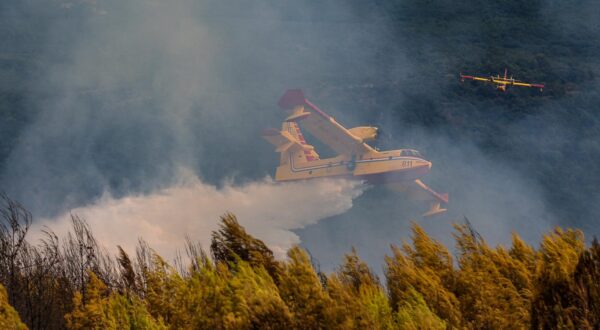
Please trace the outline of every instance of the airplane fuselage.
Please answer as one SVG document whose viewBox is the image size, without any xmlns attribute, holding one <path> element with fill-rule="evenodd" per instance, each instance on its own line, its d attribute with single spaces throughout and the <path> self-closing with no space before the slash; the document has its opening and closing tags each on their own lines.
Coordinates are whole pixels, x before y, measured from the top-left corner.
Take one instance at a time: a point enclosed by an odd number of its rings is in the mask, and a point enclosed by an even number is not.
<svg viewBox="0 0 600 330">
<path fill-rule="evenodd" d="M 276 181 L 290 181 L 332 177 L 340 177 L 365 181 L 376 184 L 383 184 L 395 190 L 406 194 L 413 199 L 427 201 L 430 205 L 429 210 L 422 215 L 431 216 L 447 211 L 442 206 L 448 204 L 448 195 L 435 192 L 419 179 L 430 171 L 431 163 L 423 158 L 417 150 L 407 149 L 380 151 L 367 143 L 376 139 L 379 128 L 370 126 L 360 126 L 347 129 L 304 97 L 304 93 L 298 89 L 287 90 L 277 104 L 288 113 L 280 129 L 265 129 L 262 134 L 263 138 L 276 147 L 275 151 L 280 154 L 280 161 L 275 174 Z M 313 146 L 307 143 L 300 126 L 312 136 L 328 146 L 338 156 L 322 159 Z"/>
<path fill-rule="evenodd" d="M 506 92 L 508 86 L 514 86 L 529 87 L 540 88 L 540 91 L 543 91 L 544 84 L 529 83 L 520 81 L 513 78 L 512 76 L 508 77 L 507 75 L 507 71 L 506 69 L 503 77 L 499 75 L 487 77 L 480 77 L 460 74 L 461 81 L 468 79 L 476 81 L 490 82 L 494 84 L 497 89 Z"/>
<path fill-rule="evenodd" d="M 336 157 L 316 160 L 308 162 L 296 159 L 291 155 L 287 155 L 286 159 L 281 158 L 281 163 L 276 171 L 275 180 L 280 181 L 288 181 L 327 177 L 343 177 L 364 180 L 373 183 L 382 183 L 414 180 L 428 173 L 432 163 L 414 155 L 414 150 L 401 149 L 382 152 L 378 151 L 353 157 L 342 155 Z"/>
</svg>

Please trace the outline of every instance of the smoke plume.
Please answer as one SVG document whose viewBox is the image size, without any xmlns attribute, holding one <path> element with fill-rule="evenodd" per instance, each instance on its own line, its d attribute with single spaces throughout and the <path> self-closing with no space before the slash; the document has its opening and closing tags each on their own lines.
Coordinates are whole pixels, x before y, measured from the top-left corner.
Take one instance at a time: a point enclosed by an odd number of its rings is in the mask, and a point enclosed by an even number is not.
<svg viewBox="0 0 600 330">
<path fill-rule="evenodd" d="M 325 218 L 344 213 L 353 206 L 353 199 L 361 195 L 365 187 L 360 182 L 337 179 L 328 179 L 278 184 L 268 178 L 242 185 L 226 184 L 220 188 L 203 182 L 187 171 L 179 176 L 179 183 L 169 188 L 145 195 L 133 195 L 121 198 L 104 196 L 93 204 L 76 208 L 53 219 L 47 219 L 37 222 L 31 232 L 38 236 L 45 225 L 50 228 L 63 238 L 71 226 L 70 214 L 84 218 L 90 225 L 99 242 L 112 251 L 116 251 L 116 246 L 121 244 L 127 251 L 134 252 L 138 239 L 142 238 L 153 248 L 167 258 L 174 258 L 177 250 L 182 250 L 185 236 L 208 248 L 212 231 L 216 231 L 219 217 L 227 212 L 232 212 L 249 233 L 263 240 L 275 253 L 278 257 L 283 257 L 288 248 L 300 242 L 299 238 L 292 230 L 299 229 Z"/>
</svg>

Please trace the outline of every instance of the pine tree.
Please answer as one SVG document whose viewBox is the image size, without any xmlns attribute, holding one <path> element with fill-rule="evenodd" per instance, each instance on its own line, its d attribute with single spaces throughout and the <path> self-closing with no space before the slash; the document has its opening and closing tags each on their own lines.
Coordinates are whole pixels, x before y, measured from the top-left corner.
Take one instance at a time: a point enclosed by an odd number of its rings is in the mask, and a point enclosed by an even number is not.
<svg viewBox="0 0 600 330">
<path fill-rule="evenodd" d="M 509 253 L 513 259 L 518 261 L 524 264 L 532 274 L 535 270 L 537 258 L 536 252 L 530 245 L 526 244 L 522 238 L 518 234 L 513 232 L 512 235 L 512 244 Z"/>
<path fill-rule="evenodd" d="M 116 325 L 116 329 L 149 330 L 165 330 L 169 328 L 160 320 L 153 318 L 147 309 L 144 301 L 137 297 L 133 296 L 128 296 L 121 294 L 111 294 L 108 303 L 111 313 L 115 320 Z"/>
<path fill-rule="evenodd" d="M 409 289 L 405 296 L 403 301 L 400 305 L 398 310 L 395 316 L 398 329 L 405 330 L 436 329 L 447 329 L 447 324 L 433 312 L 429 308 L 422 296 L 415 289 Z"/>
<path fill-rule="evenodd" d="M 264 268 L 256 268 L 243 261 L 239 260 L 229 266 L 220 262 L 215 265 L 209 262 L 201 264 L 188 277 L 183 280 L 174 294 L 174 300 L 177 310 L 170 315 L 169 323 L 172 329 L 188 328 L 199 329 L 281 329 L 291 326 L 291 314 L 280 296 L 276 285 Z"/>
<path fill-rule="evenodd" d="M 212 233 L 211 247 L 210 247 L 213 258 L 215 262 L 223 262 L 226 264 L 234 263 L 238 260 L 248 261 L 252 266 L 258 267 L 262 267 L 267 270 L 271 277 L 277 280 L 280 269 L 279 263 L 275 260 L 272 251 L 262 241 L 251 236 L 245 230 L 238 222 L 236 217 L 232 213 L 227 213 L 221 217 L 220 229 Z"/>
<path fill-rule="evenodd" d="M 527 291 L 523 291 L 522 296 L 515 282 L 527 287 L 528 283 L 520 278 L 521 272 L 526 272 L 526 267 L 518 268 L 507 251 L 500 247 L 496 249 L 490 248 L 482 238 L 468 224 L 464 225 L 455 225 L 456 232 L 455 236 L 460 256 L 459 261 L 460 268 L 457 278 L 456 294 L 460 302 L 461 310 L 464 318 L 469 327 L 476 329 L 525 328 L 529 322 L 529 303 Z"/>
<path fill-rule="evenodd" d="M 579 299 L 577 301 L 577 308 L 582 319 L 582 328 L 585 327 L 596 329 L 600 329 L 600 244 L 596 238 L 594 238 L 591 247 L 582 253 L 578 263 L 574 272 L 574 285 Z"/>
<path fill-rule="evenodd" d="M 157 322 L 150 314 L 147 310 L 144 303 L 136 297 L 128 297 L 114 293 L 109 293 L 106 286 L 94 273 L 90 272 L 89 277 L 89 281 L 86 286 L 87 294 L 85 300 L 79 292 L 75 294 L 73 300 L 74 309 L 65 316 L 68 329 L 138 329 L 157 330 L 168 329 L 161 322 Z"/>
<path fill-rule="evenodd" d="M 65 315 L 68 329 L 76 330 L 79 329 L 116 329 L 116 322 L 114 318 L 111 314 L 105 296 L 108 296 L 106 286 L 93 272 L 89 272 L 89 281 L 86 287 L 86 297 L 84 299 L 81 293 L 77 292 L 73 299 L 74 308 L 72 312 Z"/>
<path fill-rule="evenodd" d="M 344 262 L 336 272 L 327 278 L 327 291 L 334 303 L 332 312 L 335 317 L 340 328 L 351 329 L 390 329 L 394 327 L 392 311 L 386 295 L 377 278 L 371 271 L 367 265 L 359 258 L 354 248 L 350 254 L 345 255 Z"/>
<path fill-rule="evenodd" d="M 421 227 L 414 223 L 413 223 L 411 228 L 412 232 L 412 240 L 414 248 L 412 248 L 407 244 L 403 244 L 403 249 L 407 255 L 417 267 L 424 269 L 425 268 L 429 269 L 439 275 L 445 287 L 450 288 L 454 285 L 454 274 L 452 257 L 446 247 L 441 243 L 430 238 Z"/>
<path fill-rule="evenodd" d="M 245 262 L 241 262 L 233 269 L 233 273 L 228 282 L 229 286 L 231 287 L 233 306 L 235 310 L 244 315 L 247 322 L 245 328 L 252 329 L 284 329 L 289 328 L 292 324 L 292 316 L 287 306 L 279 295 L 278 289 L 273 280 L 264 268 L 259 268 L 251 267 L 249 263 Z"/>
<path fill-rule="evenodd" d="M 506 252 L 503 248 L 500 253 L 505 261 L 497 263 L 501 271 L 505 271 L 505 276 L 509 277 L 522 297 L 528 300 L 530 304 L 533 297 L 535 273 L 536 269 L 537 257 L 536 251 L 530 246 L 524 242 L 518 234 L 514 233 L 512 235 L 512 245 L 508 252 L 509 256 L 505 256 Z"/>
<path fill-rule="evenodd" d="M 413 224 L 413 248 L 404 243 L 403 250 L 392 245 L 393 256 L 386 256 L 386 279 L 392 308 L 396 311 L 402 307 L 405 301 L 417 301 L 411 298 L 414 297 L 413 290 L 419 293 L 424 299 L 430 309 L 451 327 L 460 327 L 462 320 L 459 301 L 453 292 L 454 277 L 450 255 L 442 245 L 428 237 L 418 225 Z"/>
<path fill-rule="evenodd" d="M 185 322 L 179 322 L 179 328 L 212 329 L 228 329 L 243 328 L 249 324 L 247 313 L 238 311 L 237 312 L 235 303 L 232 298 L 234 295 L 233 288 L 229 285 L 231 280 L 232 274 L 229 268 L 222 263 L 215 265 L 209 263 L 197 270 L 186 282 L 178 306 L 184 314 L 182 318 Z"/>
<path fill-rule="evenodd" d="M 152 263 L 145 269 L 146 287 L 146 291 L 145 296 L 149 311 L 155 318 L 163 320 L 172 327 L 181 325 L 186 323 L 187 316 L 181 308 L 180 303 L 180 295 L 185 289 L 185 282 L 172 266 L 168 265 L 158 254 L 154 253 Z"/>
<path fill-rule="evenodd" d="M 310 262 L 307 253 L 298 247 L 293 247 L 288 252 L 288 260 L 283 266 L 283 270 L 279 280 L 279 289 L 281 296 L 292 313 L 294 322 L 294 328 L 299 329 L 330 329 L 340 323 L 335 321 L 331 308 L 334 303 L 323 288 L 320 280 Z"/>
<path fill-rule="evenodd" d="M 137 277 L 133 267 L 133 265 L 127 253 L 123 250 L 121 246 L 117 246 L 119 251 L 119 256 L 117 257 L 117 261 L 120 267 L 120 284 L 121 290 L 126 292 L 129 296 L 130 291 L 131 292 L 137 293 L 138 290 L 136 280 Z"/>
<path fill-rule="evenodd" d="M 532 306 L 532 327 L 538 329 L 551 328 L 580 328 L 586 326 L 585 318 L 578 309 L 577 304 L 579 297 L 573 281 L 573 274 L 579 261 L 579 257 L 584 249 L 584 241 L 583 234 L 577 230 L 564 230 L 557 228 L 551 233 L 544 236 L 539 253 L 539 258 L 536 272 L 535 291 Z"/>
<path fill-rule="evenodd" d="M 13 330 L 24 330 L 28 328 L 21 321 L 18 314 L 13 307 L 9 304 L 8 300 L 8 296 L 6 291 L 4 287 L 0 284 L 0 329 Z"/>
</svg>

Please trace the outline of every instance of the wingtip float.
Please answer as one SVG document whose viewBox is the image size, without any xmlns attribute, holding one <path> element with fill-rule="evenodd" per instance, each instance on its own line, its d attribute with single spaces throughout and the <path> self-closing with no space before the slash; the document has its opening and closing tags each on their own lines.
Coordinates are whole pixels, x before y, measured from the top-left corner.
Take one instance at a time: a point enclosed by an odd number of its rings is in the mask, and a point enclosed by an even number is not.
<svg viewBox="0 0 600 330">
<path fill-rule="evenodd" d="M 366 143 L 377 138 L 378 127 L 364 126 L 347 129 L 330 116 L 306 99 L 301 89 L 290 89 L 280 99 L 277 105 L 288 112 L 288 117 L 283 121 L 281 130 L 269 129 L 263 131 L 263 137 L 276 147 L 276 152 L 280 153 L 280 163 L 276 170 L 275 181 L 289 181 L 328 177 L 342 177 L 361 180 L 376 184 L 385 184 L 396 190 L 406 193 L 412 198 L 429 202 L 430 208 L 422 216 L 431 216 L 443 213 L 447 210 L 441 206 L 448 204 L 448 195 L 435 192 L 418 179 L 430 171 L 432 163 L 423 158 L 417 150 L 405 149 L 379 151 Z M 313 146 L 307 143 L 302 133 L 301 128 L 330 147 L 338 156 L 322 159 Z"/>
<path fill-rule="evenodd" d="M 487 77 L 482 77 L 467 75 L 460 74 L 461 83 L 466 80 L 479 81 L 486 82 L 494 84 L 497 89 L 503 92 L 506 92 L 508 86 L 528 87 L 539 88 L 541 93 L 546 85 L 542 84 L 534 83 L 529 83 L 517 80 L 515 80 L 512 76 L 508 77 L 507 72 L 506 68 L 503 77 L 499 75 Z"/>
</svg>

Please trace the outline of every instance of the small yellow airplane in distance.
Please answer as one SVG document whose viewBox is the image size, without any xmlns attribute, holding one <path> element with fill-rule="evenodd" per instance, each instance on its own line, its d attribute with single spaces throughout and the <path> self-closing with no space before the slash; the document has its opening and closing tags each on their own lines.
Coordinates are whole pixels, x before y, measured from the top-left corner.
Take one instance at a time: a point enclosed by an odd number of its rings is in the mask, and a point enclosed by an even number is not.
<svg viewBox="0 0 600 330">
<path fill-rule="evenodd" d="M 502 77 L 498 74 L 497 76 L 484 77 L 480 77 L 460 74 L 461 82 L 463 82 L 467 79 L 478 81 L 490 82 L 496 85 L 496 88 L 504 92 L 506 91 L 507 86 L 513 86 L 530 87 L 539 88 L 541 92 L 545 86 L 542 84 L 528 83 L 520 81 L 513 79 L 512 74 L 510 78 L 507 77 L 507 69 L 505 69 L 504 77 Z"/>
<path fill-rule="evenodd" d="M 422 216 L 432 216 L 447 211 L 442 206 L 448 204 L 448 194 L 438 194 L 418 179 L 430 171 L 432 164 L 423 158 L 418 151 L 410 149 L 380 151 L 365 143 L 377 139 L 378 127 L 363 126 L 347 129 L 305 98 L 301 89 L 287 90 L 277 104 L 288 112 L 288 116 L 283 122 L 281 130 L 271 128 L 263 131 L 263 137 L 276 147 L 276 152 L 280 153 L 280 165 L 276 168 L 275 181 L 289 181 L 328 177 L 341 177 L 362 180 L 375 184 L 386 184 L 394 189 L 408 194 L 410 198 L 429 202 L 430 208 Z M 300 127 L 330 147 L 338 155 L 331 158 L 321 159 L 313 146 L 306 142 Z"/>
</svg>

